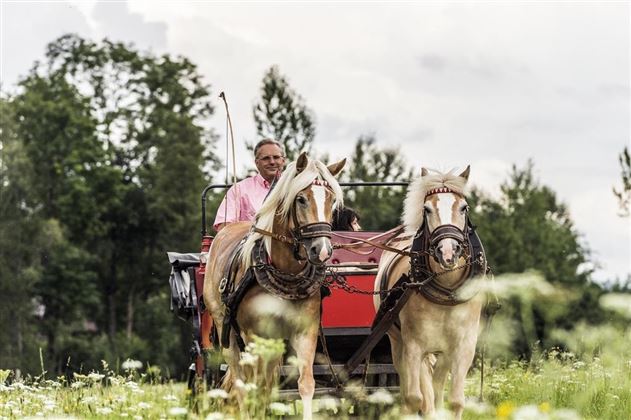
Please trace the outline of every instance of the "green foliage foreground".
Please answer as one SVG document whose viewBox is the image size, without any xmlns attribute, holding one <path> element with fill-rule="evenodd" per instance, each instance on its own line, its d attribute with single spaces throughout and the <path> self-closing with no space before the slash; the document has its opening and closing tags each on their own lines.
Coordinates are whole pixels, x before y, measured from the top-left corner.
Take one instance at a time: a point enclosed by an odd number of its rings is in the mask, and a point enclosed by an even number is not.
<svg viewBox="0 0 631 420">
<path fill-rule="evenodd" d="M 631 327 L 623 334 L 613 328 L 604 333 L 583 328 L 574 332 L 575 343 L 585 351 L 576 352 L 552 350 L 539 354 L 529 362 L 512 362 L 502 365 L 486 366 L 484 394 L 487 402 L 479 402 L 476 397 L 479 391 L 479 370 L 473 368 L 468 379 L 465 419 L 626 419 L 631 411 L 631 350 L 627 344 L 631 338 Z M 21 418 L 31 416 L 93 418 L 167 418 L 216 419 L 245 417 L 234 399 L 225 391 L 218 389 L 205 390 L 193 397 L 182 383 L 160 383 L 160 371 L 154 367 L 143 367 L 142 362 L 127 360 L 116 373 L 104 363 L 102 371 L 84 375 L 76 374 L 69 380 L 63 377 L 48 380 L 45 374 L 26 380 L 13 380 L 11 371 L 0 370 L 0 418 Z M 402 418 L 401 407 L 397 396 L 383 389 L 369 394 L 359 385 L 350 385 L 344 398 L 318 398 L 315 403 L 316 418 L 347 418 L 359 416 L 363 418 Z M 254 418 L 280 418 L 301 415 L 300 401 L 282 402 L 272 393 L 272 400 L 256 383 L 242 384 L 236 385 L 247 393 L 247 409 Z M 277 344 L 264 340 L 246 357 L 248 361 L 262 360 L 269 352 L 282 351 Z M 450 418 L 450 413 L 441 411 L 435 418 Z"/>
</svg>

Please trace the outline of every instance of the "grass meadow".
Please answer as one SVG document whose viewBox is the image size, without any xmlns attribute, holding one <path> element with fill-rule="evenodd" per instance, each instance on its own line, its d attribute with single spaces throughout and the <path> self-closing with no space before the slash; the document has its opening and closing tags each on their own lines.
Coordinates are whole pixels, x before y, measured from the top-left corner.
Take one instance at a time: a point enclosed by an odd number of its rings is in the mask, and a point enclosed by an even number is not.
<svg viewBox="0 0 631 420">
<path fill-rule="evenodd" d="M 464 419 L 629 419 L 631 414 L 631 359 L 627 353 L 624 357 L 593 357 L 587 360 L 573 354 L 552 350 L 536 357 L 529 363 L 512 361 L 504 366 L 486 366 L 483 403 L 479 401 L 479 370 L 473 369 L 470 374 L 467 390 L 468 399 Z M 183 383 L 168 382 L 162 383 L 155 368 L 142 366 L 139 362 L 129 361 L 125 371 L 116 373 L 105 364 L 103 370 L 85 375 L 76 375 L 69 381 L 65 378 L 48 378 L 44 375 L 20 381 L 12 381 L 8 370 L 0 371 L 0 418 L 144 418 L 233 419 L 244 418 L 237 405 L 222 389 L 203 390 L 193 397 Z M 350 386 L 346 398 L 317 398 L 315 418 L 402 418 L 398 396 L 383 390 L 368 394 L 359 386 Z M 300 402 L 282 402 L 262 397 L 256 384 L 238 384 L 248 392 L 247 405 L 253 418 L 289 418 L 301 414 Z M 449 412 L 441 410 L 434 418 L 450 419 Z"/>
<path fill-rule="evenodd" d="M 564 346 L 541 351 L 539 345 L 533 345 L 533 353 L 528 361 L 515 360 L 506 350 L 511 340 L 511 319 L 500 313 L 483 336 L 487 355 L 484 367 L 483 401 L 480 400 L 480 357 L 476 360 L 467 379 L 465 419 L 537 419 L 592 419 L 631 420 L 631 327 L 628 322 L 591 325 L 580 323 L 571 330 L 554 330 L 551 336 Z M 0 419 L 45 418 L 218 419 L 269 418 L 301 418 L 301 401 L 286 401 L 276 397 L 275 393 L 264 392 L 254 378 L 253 383 L 237 382 L 235 386 L 247 395 L 244 406 L 240 409 L 233 396 L 220 389 L 202 389 L 193 396 L 187 389 L 186 384 L 165 379 L 158 368 L 133 360 L 127 360 L 114 368 L 103 362 L 100 371 L 75 374 L 71 377 L 52 377 L 42 364 L 40 376 L 16 378 L 16 370 L 0 370 Z M 382 390 L 367 392 L 362 386 L 350 383 L 343 397 L 318 397 L 314 404 L 315 418 L 329 419 L 364 418 L 384 419 L 419 418 L 402 414 L 398 394 Z M 285 351 L 282 341 L 259 339 L 249 344 L 241 363 L 260 366 Z M 611 294 L 603 297 L 600 304 L 623 315 L 624 320 L 631 320 L 631 302 L 629 294 Z M 434 419 L 451 419 L 450 411 L 438 411 Z M 537 284 L 526 284 L 523 279 L 518 282 L 532 292 Z M 516 288 L 508 284 L 512 294 Z"/>
</svg>

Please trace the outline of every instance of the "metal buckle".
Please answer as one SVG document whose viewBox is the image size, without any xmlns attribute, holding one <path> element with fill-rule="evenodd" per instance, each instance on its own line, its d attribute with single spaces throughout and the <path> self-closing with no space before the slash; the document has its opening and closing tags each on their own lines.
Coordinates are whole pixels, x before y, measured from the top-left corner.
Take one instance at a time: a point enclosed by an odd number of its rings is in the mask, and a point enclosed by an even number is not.
<svg viewBox="0 0 631 420">
<path fill-rule="evenodd" d="M 220 293 L 223 293 L 227 285 L 228 281 L 226 277 L 225 277 L 221 279 L 218 289 Z"/>
</svg>

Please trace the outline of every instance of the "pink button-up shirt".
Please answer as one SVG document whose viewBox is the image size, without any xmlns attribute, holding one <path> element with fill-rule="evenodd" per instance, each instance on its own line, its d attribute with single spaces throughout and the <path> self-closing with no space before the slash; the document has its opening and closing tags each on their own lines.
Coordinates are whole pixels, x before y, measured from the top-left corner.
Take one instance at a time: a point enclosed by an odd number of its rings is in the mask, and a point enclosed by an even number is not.
<svg viewBox="0 0 631 420">
<path fill-rule="evenodd" d="M 229 189 L 220 206 L 217 212 L 213 227 L 217 230 L 218 225 L 225 223 L 230 223 L 238 221 L 249 221 L 253 220 L 256 213 L 261 207 L 265 197 L 270 189 L 270 183 L 265 180 L 259 173 L 238 182 Z"/>
</svg>

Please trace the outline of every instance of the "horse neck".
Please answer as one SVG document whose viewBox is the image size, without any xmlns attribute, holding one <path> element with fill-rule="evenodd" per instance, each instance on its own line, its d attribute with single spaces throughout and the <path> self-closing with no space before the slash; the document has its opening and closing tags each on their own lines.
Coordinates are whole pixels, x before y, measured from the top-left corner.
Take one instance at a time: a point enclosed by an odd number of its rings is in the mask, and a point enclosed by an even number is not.
<svg viewBox="0 0 631 420">
<path fill-rule="evenodd" d="M 292 274 L 296 274 L 300 272 L 304 269 L 306 263 L 296 260 L 293 246 L 283 242 L 272 239 L 271 243 L 270 258 L 274 266 L 281 271 Z M 273 228 L 273 232 L 291 238 L 292 236 L 290 229 L 287 222 L 283 223 L 280 222 L 278 216 L 274 218 Z"/>
</svg>

